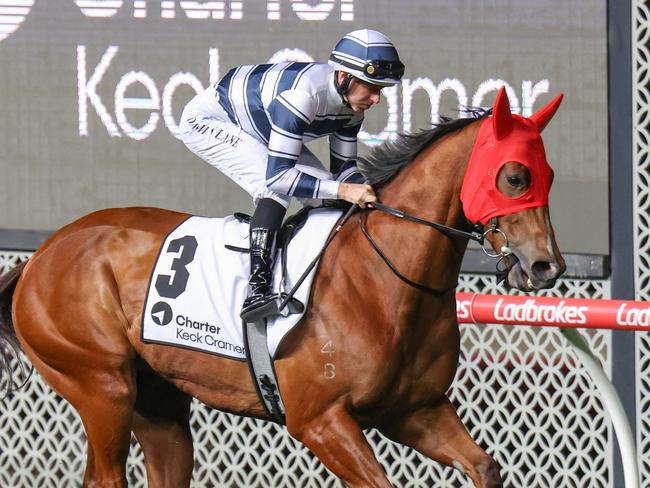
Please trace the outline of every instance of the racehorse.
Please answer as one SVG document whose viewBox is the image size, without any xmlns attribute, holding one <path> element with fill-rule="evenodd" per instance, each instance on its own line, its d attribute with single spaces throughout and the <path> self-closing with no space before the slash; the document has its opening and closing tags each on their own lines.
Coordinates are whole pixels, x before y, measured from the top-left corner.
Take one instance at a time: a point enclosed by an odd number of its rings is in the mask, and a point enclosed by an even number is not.
<svg viewBox="0 0 650 488">
<path fill-rule="evenodd" d="M 304 444 L 349 487 L 391 487 L 362 430 L 373 426 L 392 440 L 413 448 L 432 459 L 465 472 L 477 487 L 503 486 L 497 464 L 470 436 L 446 395 L 456 372 L 460 346 L 454 293 L 468 237 L 444 233 L 418 223 L 418 219 L 461 229 L 468 227 L 466 202 L 461 203 L 461 194 L 474 152 L 502 148 L 516 128 L 529 137 L 508 144 L 524 144 L 534 158 L 546 160 L 540 134 L 558 107 L 561 95 L 528 119 L 512 114 L 503 88 L 490 115 L 449 121 L 419 135 L 406 136 L 369 157 L 364 166 L 368 179 L 375 182 L 381 204 L 418 216 L 413 221 L 376 210 L 365 210 L 346 221 L 323 255 L 311 290 L 310 307 L 302 320 L 281 343 L 275 363 L 289 433 Z M 20 346 L 46 381 L 78 410 L 88 437 L 88 454 L 83 486 L 108 488 L 126 486 L 125 466 L 132 431 L 143 449 L 149 487 L 188 487 L 194 466 L 189 418 L 191 396 L 222 412 L 267 419 L 245 363 L 217 356 L 140 341 L 142 311 L 152 267 L 164 239 L 188 215 L 154 208 L 105 209 L 85 216 L 55 232 L 28 260 L 0 278 L 0 339 Z M 551 287 L 566 267 L 555 240 L 547 205 L 540 204 L 490 218 L 480 226 L 487 240 L 508 266 L 506 283 L 526 292 Z M 519 204 L 541 183 L 531 161 L 506 159 L 485 174 L 506 203 Z M 483 130 L 493 133 L 492 146 L 477 142 Z"/>
</svg>

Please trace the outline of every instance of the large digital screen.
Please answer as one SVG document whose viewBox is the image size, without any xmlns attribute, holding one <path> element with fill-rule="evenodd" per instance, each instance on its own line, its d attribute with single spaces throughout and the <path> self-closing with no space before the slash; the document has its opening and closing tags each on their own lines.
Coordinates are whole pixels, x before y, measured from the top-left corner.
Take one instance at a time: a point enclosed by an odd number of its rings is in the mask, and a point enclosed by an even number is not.
<svg viewBox="0 0 650 488">
<path fill-rule="evenodd" d="M 220 173 L 193 155 L 176 136 L 183 105 L 235 65 L 288 60 L 326 60 L 336 41 L 347 32 L 366 26 L 384 32 L 394 41 L 407 68 L 402 86 L 384 90 L 384 102 L 368 111 L 360 137 L 360 154 L 400 132 L 412 132 L 428 127 L 442 116 L 461 117 L 467 107 L 490 106 L 499 86 L 506 84 L 513 110 L 528 116 L 563 91 L 566 101 L 543 134 L 549 160 L 556 173 L 551 198 L 551 214 L 563 252 L 608 254 L 607 63 L 606 0 L 496 0 L 488 2 L 448 0 L 322 0 L 156 1 L 134 0 L 0 0 L 0 228 L 53 230 L 90 211 L 106 207 L 144 205 L 215 216 L 253 208 L 249 196 Z M 327 145 L 321 141 L 311 146 L 327 165 Z"/>
</svg>

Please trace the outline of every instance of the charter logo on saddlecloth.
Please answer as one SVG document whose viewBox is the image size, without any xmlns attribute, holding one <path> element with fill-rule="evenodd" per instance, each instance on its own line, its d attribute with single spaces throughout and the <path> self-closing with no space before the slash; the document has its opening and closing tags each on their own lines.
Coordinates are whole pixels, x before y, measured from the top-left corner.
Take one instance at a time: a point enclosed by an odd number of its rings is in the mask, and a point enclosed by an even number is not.
<svg viewBox="0 0 650 488">
<path fill-rule="evenodd" d="M 29 13 L 34 3 L 34 0 L 0 0 L 0 41 L 4 40 L 16 31 Z"/>
<path fill-rule="evenodd" d="M 157 325 L 164 326 L 170 323 L 173 317 L 173 313 L 170 305 L 165 302 L 160 301 L 162 302 L 158 302 L 152 307 L 151 314 L 152 319 Z"/>
</svg>

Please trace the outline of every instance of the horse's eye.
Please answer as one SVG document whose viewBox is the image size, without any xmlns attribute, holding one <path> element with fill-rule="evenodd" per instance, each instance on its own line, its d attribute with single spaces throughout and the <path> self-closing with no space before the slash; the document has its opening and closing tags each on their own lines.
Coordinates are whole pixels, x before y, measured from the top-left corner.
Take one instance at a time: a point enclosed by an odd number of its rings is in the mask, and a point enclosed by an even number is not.
<svg viewBox="0 0 650 488">
<path fill-rule="evenodd" d="M 519 188 L 523 186 L 524 183 L 522 178 L 519 176 L 507 176 L 507 181 L 509 185 L 515 188 Z"/>
</svg>

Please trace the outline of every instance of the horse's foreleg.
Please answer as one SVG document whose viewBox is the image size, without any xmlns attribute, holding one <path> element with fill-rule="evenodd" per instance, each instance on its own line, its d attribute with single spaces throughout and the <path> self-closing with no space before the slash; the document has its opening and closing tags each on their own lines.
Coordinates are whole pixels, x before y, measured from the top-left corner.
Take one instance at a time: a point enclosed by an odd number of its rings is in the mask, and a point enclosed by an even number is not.
<svg viewBox="0 0 650 488">
<path fill-rule="evenodd" d="M 431 459 L 460 470 L 469 476 L 477 488 L 486 488 L 501 487 L 503 483 L 499 473 L 498 465 L 470 436 L 457 414 L 455 409 L 446 396 L 432 407 L 420 410 L 381 430 L 386 435 L 395 441 L 412 447 Z"/>
<path fill-rule="evenodd" d="M 293 416 L 287 411 L 287 427 L 292 436 L 298 439 L 318 457 L 322 463 L 351 488 L 389 488 L 391 485 L 358 424 L 342 406 L 334 406 L 324 413 L 313 419 L 307 420 L 298 415 Z"/>
<path fill-rule="evenodd" d="M 148 488 L 174 488 L 189 487 L 193 466 L 193 448 L 189 421 L 190 397 L 152 372 L 140 372 L 137 377 L 138 389 L 133 425 L 133 431 L 144 453 L 148 484 Z"/>
</svg>

